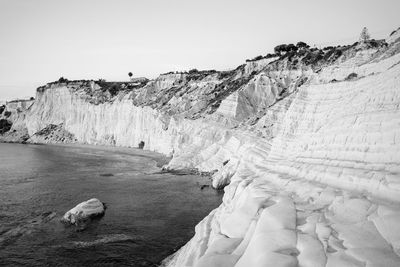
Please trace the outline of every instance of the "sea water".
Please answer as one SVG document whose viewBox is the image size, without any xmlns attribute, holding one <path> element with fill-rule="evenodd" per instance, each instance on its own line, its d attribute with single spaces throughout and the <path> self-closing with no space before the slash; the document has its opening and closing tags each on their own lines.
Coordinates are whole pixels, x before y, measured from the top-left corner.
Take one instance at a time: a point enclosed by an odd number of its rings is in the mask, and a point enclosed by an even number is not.
<svg viewBox="0 0 400 267">
<path fill-rule="evenodd" d="M 0 144 L 0 265 L 20 266 L 156 266 L 166 257 L 190 240 L 194 233 L 194 228 L 197 223 L 221 203 L 222 193 L 214 190 L 207 186 L 210 182 L 208 177 L 192 175 L 180 175 L 160 172 L 160 168 L 165 158 L 159 154 L 135 149 L 87 146 L 72 146 L 5 144 Z M 93 197 L 97 198 L 106 203 L 107 209 L 104 217 L 91 221 L 84 229 L 62 224 L 60 219 L 64 213 L 76 205 Z"/>
</svg>

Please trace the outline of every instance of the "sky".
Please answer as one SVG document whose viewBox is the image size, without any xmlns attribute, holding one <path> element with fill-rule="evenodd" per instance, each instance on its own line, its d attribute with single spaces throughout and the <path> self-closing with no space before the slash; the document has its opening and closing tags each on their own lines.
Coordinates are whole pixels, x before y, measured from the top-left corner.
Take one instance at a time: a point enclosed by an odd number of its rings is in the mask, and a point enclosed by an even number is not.
<svg viewBox="0 0 400 267">
<path fill-rule="evenodd" d="M 194 68 L 223 70 L 232 69 L 243 63 L 246 59 L 272 52 L 276 45 L 301 41 L 321 47 L 334 44 L 349 44 L 357 41 L 363 26 L 367 27 L 373 39 L 385 38 L 394 30 L 400 27 L 400 0 L 245 0 L 196 0 L 0 0 L 0 101 L 34 96 L 37 87 L 58 79 L 62 76 L 71 80 L 78 79 L 105 79 L 109 81 L 119 81 L 128 80 L 128 72 L 132 72 L 134 77 L 156 78 L 160 73 Z"/>
</svg>

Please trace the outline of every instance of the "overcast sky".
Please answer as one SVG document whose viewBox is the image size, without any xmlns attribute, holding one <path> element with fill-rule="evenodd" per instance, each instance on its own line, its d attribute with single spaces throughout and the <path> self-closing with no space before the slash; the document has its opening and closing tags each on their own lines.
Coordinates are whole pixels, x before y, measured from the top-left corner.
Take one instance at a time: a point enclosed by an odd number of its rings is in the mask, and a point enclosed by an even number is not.
<svg viewBox="0 0 400 267">
<path fill-rule="evenodd" d="M 283 43 L 294 43 L 301 40 L 311 45 L 324 46 L 331 44 L 344 44 L 356 41 L 362 28 L 367 26 L 373 38 L 384 38 L 393 30 L 400 26 L 400 0 L 263 0 L 145 0 L 141 1 L 129 0 L 0 0 L 0 100 L 31 96 L 35 96 L 35 88 L 63 76 L 69 79 L 86 79 L 127 80 L 129 70 L 136 76 L 156 77 L 160 73 L 194 68 L 223 70 L 233 68 L 243 63 L 245 59 L 270 53 L 276 45 Z"/>
</svg>

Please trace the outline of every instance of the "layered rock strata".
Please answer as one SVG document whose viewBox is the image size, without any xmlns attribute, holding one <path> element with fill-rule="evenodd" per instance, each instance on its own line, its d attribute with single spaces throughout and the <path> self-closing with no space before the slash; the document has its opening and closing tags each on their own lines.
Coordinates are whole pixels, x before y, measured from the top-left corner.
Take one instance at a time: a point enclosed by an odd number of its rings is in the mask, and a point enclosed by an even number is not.
<svg viewBox="0 0 400 267">
<path fill-rule="evenodd" d="M 273 58 L 250 61 L 234 70 L 226 72 L 210 71 L 166 74 L 130 90 L 121 91 L 115 95 L 104 93 L 96 83 L 55 83 L 39 89 L 34 103 L 25 114 L 14 118 L 11 132 L 25 130 L 31 138 L 50 125 L 82 143 L 137 147 L 141 144 L 147 149 L 173 156 L 167 168 L 174 169 L 193 168 L 213 173 L 213 187 L 224 188 L 225 193 L 222 204 L 197 225 L 195 236 L 183 247 L 163 263 L 168 266 L 399 266 L 400 262 L 400 104 L 400 32 L 395 32 L 385 41 L 360 44 L 323 51 L 300 50 Z"/>
</svg>

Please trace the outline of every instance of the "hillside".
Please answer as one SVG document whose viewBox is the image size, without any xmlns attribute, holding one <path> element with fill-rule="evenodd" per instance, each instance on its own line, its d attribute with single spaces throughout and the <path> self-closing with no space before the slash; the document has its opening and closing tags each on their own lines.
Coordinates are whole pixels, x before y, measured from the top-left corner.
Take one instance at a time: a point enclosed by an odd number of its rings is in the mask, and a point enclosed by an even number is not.
<svg viewBox="0 0 400 267">
<path fill-rule="evenodd" d="M 130 85 L 122 84 L 108 85 L 99 81 L 65 81 L 50 83 L 38 89 L 34 104 L 18 108 L 6 104 L 0 114 L 0 119 L 6 126 L 0 139 L 7 141 L 50 143 L 57 142 L 71 142 L 136 147 L 143 141 L 144 148 L 174 156 L 166 168 L 173 169 L 193 168 L 213 173 L 213 187 L 224 188 L 225 194 L 222 204 L 197 225 L 195 236 L 182 248 L 163 263 L 167 266 L 367 266 L 400 266 L 400 31 L 398 30 L 385 40 L 356 43 L 352 45 L 319 49 L 311 48 L 300 43 L 283 51 L 253 59 L 231 71 L 196 71 L 163 74 L 153 80 L 143 80 Z"/>
</svg>

